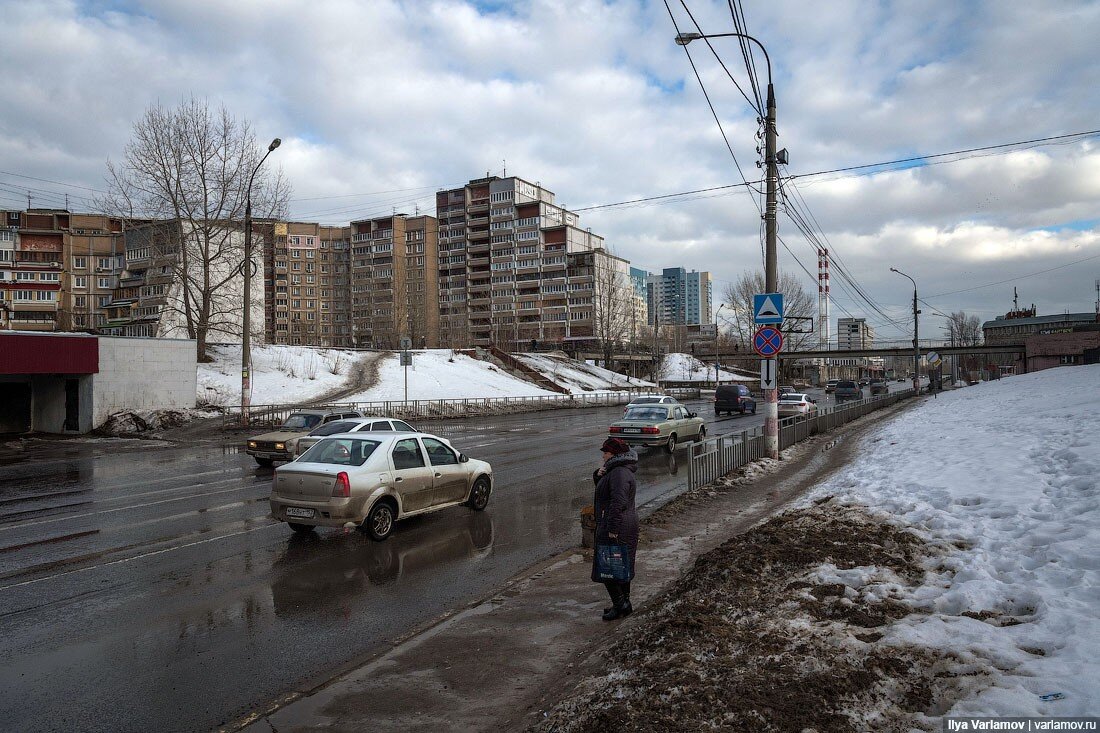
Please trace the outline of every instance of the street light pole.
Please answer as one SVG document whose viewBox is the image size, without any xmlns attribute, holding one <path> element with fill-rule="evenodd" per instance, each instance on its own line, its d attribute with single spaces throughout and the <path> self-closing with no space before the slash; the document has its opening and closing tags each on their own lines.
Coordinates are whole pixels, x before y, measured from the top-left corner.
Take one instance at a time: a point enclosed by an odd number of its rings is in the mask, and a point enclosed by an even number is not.
<svg viewBox="0 0 1100 733">
<path fill-rule="evenodd" d="M 719 383 L 719 320 L 718 316 L 725 304 L 719 304 L 719 308 L 715 311 L 715 357 L 715 385 L 717 390 Z"/>
<path fill-rule="evenodd" d="M 913 387 L 915 396 L 920 394 L 919 381 L 919 367 L 920 359 L 918 335 L 918 317 L 921 312 L 918 308 L 917 286 L 914 279 L 906 274 L 895 268 L 891 267 L 890 270 L 909 279 L 913 284 L 914 289 L 913 300 L 914 336 L 913 337 L 914 356 L 913 369 Z"/>
<path fill-rule="evenodd" d="M 755 43 L 763 53 L 767 64 L 768 80 L 765 125 L 766 174 L 765 243 L 765 290 L 770 293 L 777 291 L 778 281 L 776 244 L 777 240 L 777 215 L 778 165 L 776 155 L 776 107 L 770 59 L 762 43 L 754 37 L 740 33 L 705 34 L 697 33 L 679 33 L 674 41 L 679 45 L 685 46 L 692 41 L 704 38 L 736 37 Z M 779 459 L 778 389 L 766 389 L 765 394 L 764 421 L 765 454 L 772 459 Z"/>
<path fill-rule="evenodd" d="M 244 281 L 243 294 L 242 362 L 241 383 L 241 416 L 242 426 L 249 426 L 249 412 L 251 385 L 250 330 L 251 326 L 250 319 L 252 265 L 251 253 L 252 225 L 251 190 L 255 176 L 266 159 L 282 142 L 276 137 L 269 145 L 268 150 L 255 167 L 250 176 L 246 192 L 246 201 L 244 225 L 244 257 L 241 268 Z"/>
</svg>

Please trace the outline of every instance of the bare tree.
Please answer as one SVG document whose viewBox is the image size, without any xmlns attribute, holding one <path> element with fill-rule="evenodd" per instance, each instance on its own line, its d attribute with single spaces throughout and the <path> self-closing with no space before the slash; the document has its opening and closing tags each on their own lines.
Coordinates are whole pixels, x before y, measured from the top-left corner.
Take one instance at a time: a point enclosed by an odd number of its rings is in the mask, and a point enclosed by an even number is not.
<svg viewBox="0 0 1100 733">
<path fill-rule="evenodd" d="M 206 101 L 192 98 L 174 108 L 152 105 L 135 124 L 121 163 L 107 162 L 108 194 L 99 202 L 103 209 L 122 218 L 172 220 L 179 222 L 183 234 L 173 251 L 153 253 L 171 263 L 174 284 L 165 309 L 175 312 L 188 337 L 197 340 L 197 360 L 205 362 L 207 341 L 213 333 L 239 337 L 243 304 L 240 291 L 243 271 L 243 221 L 248 180 L 264 152 L 247 121 L 235 119 L 224 106 L 213 110 Z M 282 173 L 262 169 L 256 175 L 252 188 L 253 215 L 257 219 L 284 217 L 290 188 Z M 252 271 L 263 270 L 255 261 L 262 250 L 254 245 Z M 263 317 L 257 320 L 262 334 Z M 257 289 L 262 302 L 263 287 Z"/>
<path fill-rule="evenodd" d="M 595 250 L 594 255 L 594 279 L 593 318 L 594 334 L 599 343 L 603 354 L 605 367 L 609 368 L 616 347 L 626 341 L 630 335 L 634 311 L 633 290 L 627 272 L 616 264 L 623 261 L 602 250 Z"/>
<path fill-rule="evenodd" d="M 753 322 L 753 295 L 766 292 L 764 272 L 759 271 L 743 273 L 735 282 L 728 283 L 722 295 L 727 306 L 722 310 L 721 317 L 736 343 L 751 347 L 752 339 L 757 327 Z M 784 315 L 786 319 L 801 318 L 816 318 L 816 302 L 803 288 L 797 277 L 781 271 L 778 280 L 778 291 L 784 295 Z M 784 324 L 785 350 L 794 350 L 815 345 L 817 336 L 809 330 L 810 321 L 789 320 Z M 805 334 L 795 332 L 788 329 L 805 330 Z M 818 329 L 824 324 L 814 324 Z"/>
<path fill-rule="evenodd" d="M 964 346 L 979 345 L 982 340 L 981 322 L 978 316 L 968 315 L 963 311 L 950 313 L 947 322 L 948 335 L 953 345 Z"/>
</svg>

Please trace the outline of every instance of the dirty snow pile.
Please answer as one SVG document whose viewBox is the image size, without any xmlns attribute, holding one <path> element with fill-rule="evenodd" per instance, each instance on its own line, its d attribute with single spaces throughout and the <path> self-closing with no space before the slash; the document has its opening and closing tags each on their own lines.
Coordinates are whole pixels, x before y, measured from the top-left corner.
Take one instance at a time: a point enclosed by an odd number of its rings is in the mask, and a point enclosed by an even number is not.
<svg viewBox="0 0 1100 733">
<path fill-rule="evenodd" d="M 679 353 L 671 353 L 666 355 L 662 363 L 661 376 L 662 381 L 687 382 L 713 382 L 715 370 L 713 362 L 708 364 L 689 354 Z M 721 382 L 747 382 L 758 381 L 759 378 L 744 376 L 725 370 L 719 369 L 719 377 Z"/>
<path fill-rule="evenodd" d="M 512 355 L 527 366 L 533 368 L 551 381 L 575 393 L 614 390 L 629 387 L 653 387 L 653 383 L 631 377 L 581 361 L 575 360 L 561 354 L 517 353 Z"/>
<path fill-rule="evenodd" d="M 217 417 L 222 414 L 219 410 L 203 409 L 162 409 L 160 410 L 144 410 L 122 411 L 111 414 L 104 423 L 96 430 L 97 434 L 120 437 L 150 433 L 181 426 L 193 420 Z"/>
<path fill-rule="evenodd" d="M 894 419 L 867 442 L 859 459 L 820 488 L 814 496 L 832 495 L 843 502 L 863 505 L 907 526 L 946 553 L 929 566 L 923 584 L 900 593 L 900 600 L 916 611 L 887 627 L 881 645 L 939 650 L 955 658 L 951 669 L 961 675 L 978 674 L 970 690 L 944 713 L 953 716 L 1083 716 L 1100 712 L 1100 481 L 1100 365 L 1051 369 L 943 394 Z M 876 566 L 840 571 L 824 565 L 817 573 L 818 581 L 844 584 L 850 594 L 884 595 L 897 590 L 891 577 Z M 1041 696 L 1057 693 L 1064 698 L 1045 702 Z"/>
<path fill-rule="evenodd" d="M 455 354 L 448 349 L 411 350 L 413 364 L 407 370 L 409 400 L 457 399 L 557 395 L 510 375 L 491 364 L 462 354 Z M 383 356 L 380 363 L 378 384 L 370 389 L 347 397 L 344 401 L 395 401 L 404 399 L 406 369 L 399 364 L 398 353 Z"/>
<path fill-rule="evenodd" d="M 256 405 L 279 404 L 299 404 L 309 402 L 344 385 L 348 377 L 350 367 L 360 358 L 361 352 L 345 350 L 281 345 L 252 346 L 252 389 L 251 402 Z M 241 345 L 221 345 L 208 347 L 212 362 L 198 364 L 197 397 L 199 404 L 226 406 L 240 403 L 241 375 Z"/>
</svg>

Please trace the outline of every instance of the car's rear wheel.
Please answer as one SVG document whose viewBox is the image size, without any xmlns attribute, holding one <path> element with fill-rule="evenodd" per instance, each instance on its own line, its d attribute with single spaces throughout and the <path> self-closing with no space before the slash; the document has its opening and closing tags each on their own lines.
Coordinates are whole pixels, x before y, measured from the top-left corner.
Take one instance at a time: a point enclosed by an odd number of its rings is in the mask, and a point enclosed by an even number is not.
<svg viewBox="0 0 1100 733">
<path fill-rule="evenodd" d="M 382 541 L 388 538 L 392 532 L 395 520 L 395 513 L 393 505 L 388 500 L 379 500 L 372 508 L 361 527 L 374 541 Z"/>
<path fill-rule="evenodd" d="M 744 415 L 748 413 L 748 409 L 746 405 L 747 404 L 742 403 L 740 406 L 740 415 Z"/>
<path fill-rule="evenodd" d="M 258 465 L 262 467 L 271 467 L 273 464 L 273 460 L 267 458 L 255 457 L 255 460 Z"/>
<path fill-rule="evenodd" d="M 288 525 L 295 533 L 306 534 L 311 532 L 316 528 L 312 525 L 310 525 L 292 522 L 287 522 Z"/>
<path fill-rule="evenodd" d="M 671 433 L 669 437 L 666 442 L 665 447 L 666 452 L 670 453 L 674 453 L 676 446 L 677 442 L 675 433 Z"/>
<path fill-rule="evenodd" d="M 467 505 L 472 509 L 476 511 L 483 511 L 487 506 L 490 496 L 490 485 L 488 479 L 481 477 L 473 485 Z"/>
<path fill-rule="evenodd" d="M 698 438 L 700 441 L 706 438 L 706 427 L 701 425 L 698 434 Z"/>
</svg>

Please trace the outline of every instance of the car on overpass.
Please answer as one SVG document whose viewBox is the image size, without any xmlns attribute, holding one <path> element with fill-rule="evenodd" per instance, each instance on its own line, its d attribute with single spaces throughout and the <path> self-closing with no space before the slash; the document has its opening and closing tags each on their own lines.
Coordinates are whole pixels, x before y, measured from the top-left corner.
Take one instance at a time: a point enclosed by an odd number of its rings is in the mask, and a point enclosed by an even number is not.
<svg viewBox="0 0 1100 733">
<path fill-rule="evenodd" d="M 629 408 L 623 418 L 610 426 L 608 432 L 608 437 L 619 438 L 631 446 L 654 447 L 662 447 L 671 454 L 678 444 L 690 440 L 703 440 L 706 435 L 705 423 L 695 412 L 690 412 L 683 405 L 653 404 L 644 404 Z"/>
<path fill-rule="evenodd" d="M 464 505 L 475 511 L 485 510 L 492 491 L 492 467 L 488 462 L 472 459 L 456 450 L 438 436 L 425 433 L 389 432 L 357 432 L 326 436 L 295 461 L 276 469 L 269 501 L 272 518 L 286 523 L 295 532 L 308 533 L 318 526 L 359 528 L 375 540 L 384 540 L 391 534 L 396 522 L 410 517 Z"/>
</svg>

